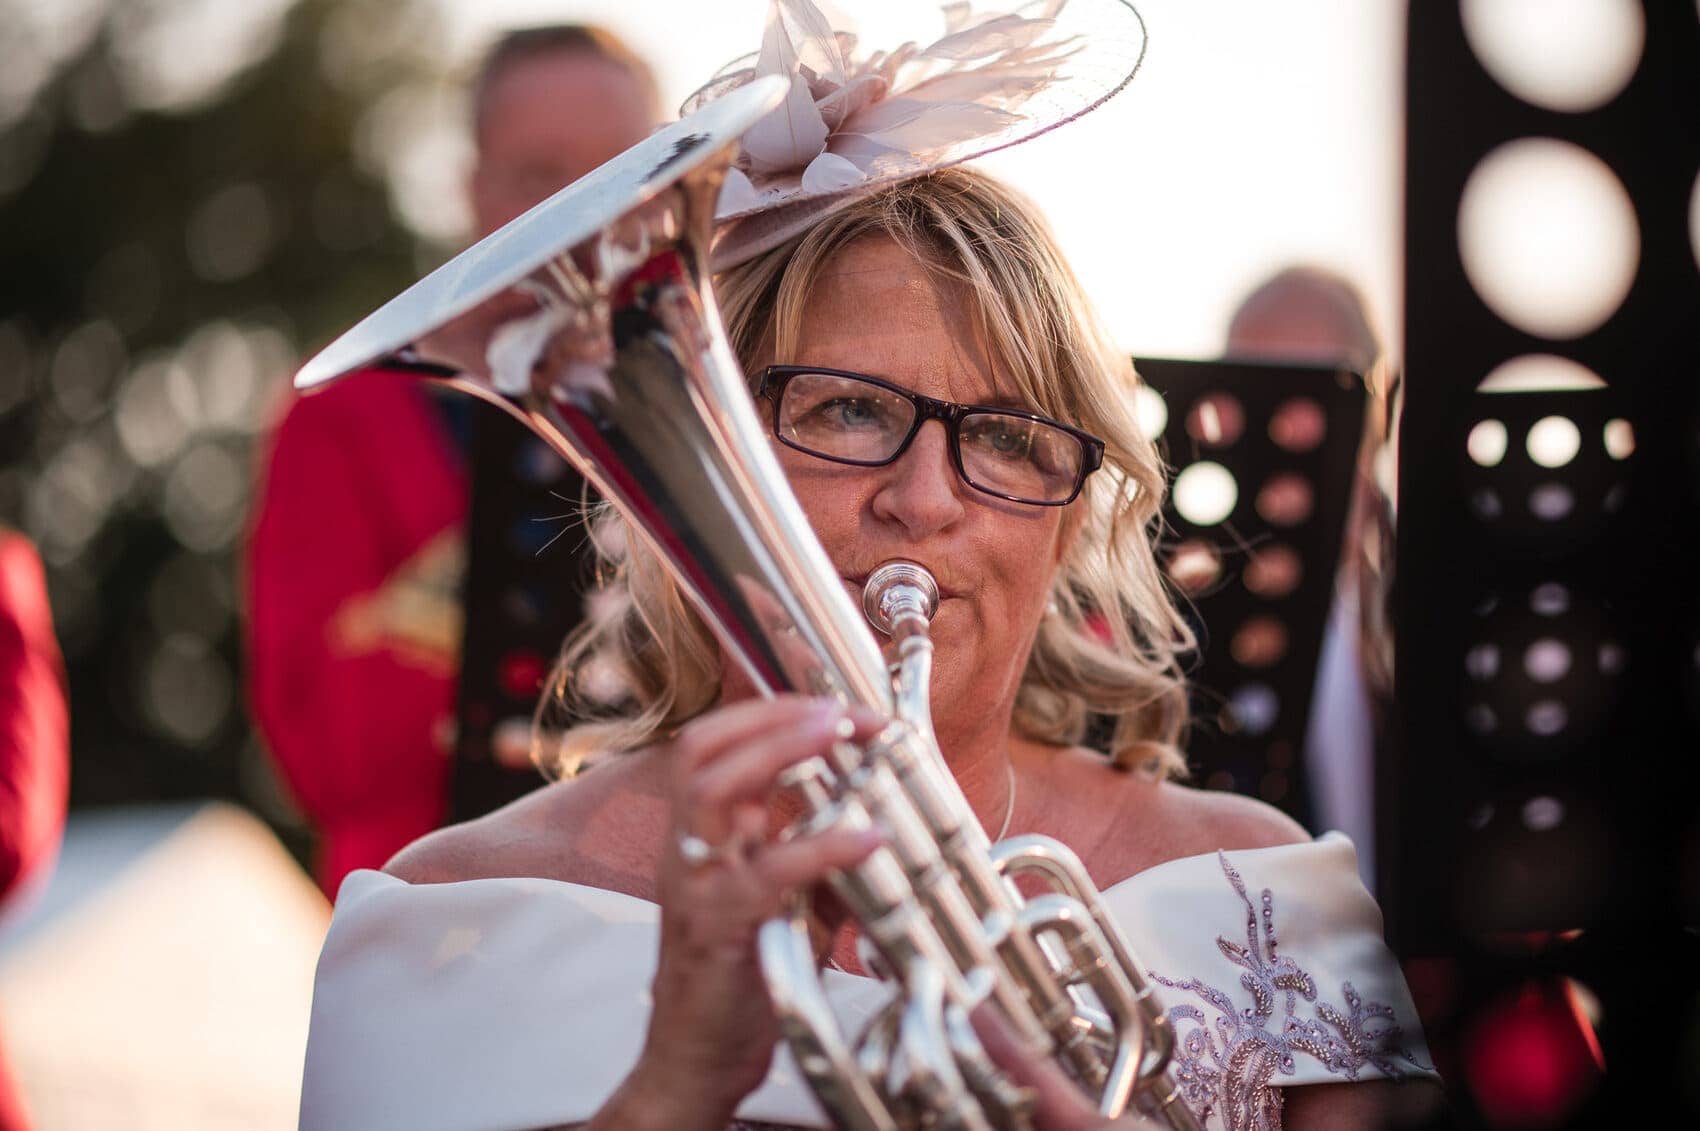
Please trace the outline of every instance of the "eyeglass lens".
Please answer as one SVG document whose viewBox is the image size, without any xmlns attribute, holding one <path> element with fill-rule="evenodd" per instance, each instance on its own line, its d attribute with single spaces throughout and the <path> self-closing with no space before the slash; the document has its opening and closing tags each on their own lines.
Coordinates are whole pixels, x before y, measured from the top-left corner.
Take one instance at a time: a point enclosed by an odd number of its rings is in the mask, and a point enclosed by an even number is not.
<svg viewBox="0 0 1700 1131">
<path fill-rule="evenodd" d="M 830 374 L 797 373 L 784 386 L 777 423 L 780 436 L 789 444 L 825 458 L 877 465 L 893 458 L 909 435 L 918 410 L 913 401 L 894 391 L 856 378 Z M 1076 489 L 1085 455 L 1079 438 L 1053 425 L 994 410 L 975 410 L 960 419 L 957 438 L 961 472 L 972 487 L 995 494 L 1035 502 L 1054 502 L 1069 497 Z"/>
</svg>

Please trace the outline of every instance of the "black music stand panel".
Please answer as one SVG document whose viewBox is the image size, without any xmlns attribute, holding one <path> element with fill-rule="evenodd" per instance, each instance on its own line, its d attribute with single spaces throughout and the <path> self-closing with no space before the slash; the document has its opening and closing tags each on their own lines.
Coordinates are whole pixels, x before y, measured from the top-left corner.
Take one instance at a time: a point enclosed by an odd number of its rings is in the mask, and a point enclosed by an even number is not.
<svg viewBox="0 0 1700 1131">
<path fill-rule="evenodd" d="M 1619 1126 L 1630 1109 L 1658 1111 L 1664 1126 L 1700 1123 L 1693 1057 L 1700 1026 L 1695 925 L 1700 922 L 1700 654 L 1700 239 L 1693 213 L 1700 150 L 1700 13 L 1692 2 L 1639 4 L 1645 35 L 1625 85 L 1594 107 L 1573 111 L 1524 101 L 1475 54 L 1457 3 L 1409 4 L 1405 401 L 1400 430 L 1395 751 L 1384 763 L 1380 888 L 1391 941 L 1426 972 L 1413 982 L 1432 1051 L 1453 1074 L 1455 1110 L 1441 1126 L 1506 1127 L 1505 1101 L 1529 1082 L 1493 1055 L 1489 1034 L 1514 1032 L 1537 1043 L 1585 1037 L 1594 1047 L 1545 1090 L 1542 1127 Z M 1540 138 L 1622 186 L 1639 233 L 1632 278 L 1622 303 L 1567 331 L 1550 330 L 1478 293 L 1460 248 L 1460 207 L 1475 170 L 1504 143 Z M 1599 380 L 1525 392 L 1488 392 L 1478 386 L 1509 360 L 1553 355 Z"/>
<path fill-rule="evenodd" d="M 1186 599 L 1201 646 L 1193 666 L 1193 724 L 1186 750 L 1199 784 L 1261 797 L 1310 827 L 1315 807 L 1304 759 L 1316 676 L 1352 499 L 1367 399 L 1361 378 L 1343 369 L 1279 364 L 1138 358 L 1135 368 L 1167 405 L 1160 447 L 1175 477 L 1166 504 L 1159 558 Z M 1200 463 L 1215 464 L 1231 475 L 1236 498 L 1220 521 L 1196 522 L 1183 512 L 1188 474 Z"/>
</svg>

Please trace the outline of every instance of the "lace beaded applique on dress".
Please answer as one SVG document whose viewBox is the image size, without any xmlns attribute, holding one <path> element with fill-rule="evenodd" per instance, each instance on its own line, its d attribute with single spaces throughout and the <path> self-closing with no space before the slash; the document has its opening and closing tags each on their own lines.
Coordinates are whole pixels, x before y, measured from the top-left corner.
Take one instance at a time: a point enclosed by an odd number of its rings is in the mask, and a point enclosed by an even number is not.
<svg viewBox="0 0 1700 1131">
<path fill-rule="evenodd" d="M 1217 853 L 1219 864 L 1246 909 L 1246 939 L 1243 946 L 1218 935 L 1217 947 L 1228 960 L 1243 970 L 1238 982 L 1252 1003 L 1241 1008 L 1229 993 L 1195 979 L 1173 980 L 1151 971 L 1157 983 L 1197 997 L 1211 1012 L 1190 1003 L 1171 1006 L 1167 1015 L 1178 1036 L 1173 1072 L 1185 1098 L 1202 1121 L 1215 1117 L 1226 1131 L 1280 1131 L 1282 1103 L 1277 1077 L 1293 1075 L 1298 1055 L 1313 1057 L 1330 1073 L 1352 1082 L 1367 1065 L 1396 1080 L 1406 1074 L 1406 1067 L 1431 1072 L 1404 1048 L 1404 1035 L 1391 1007 L 1363 1000 L 1349 981 L 1341 984 L 1342 1007 L 1320 999 L 1315 979 L 1290 957 L 1278 955 L 1272 890 L 1261 891 L 1261 908 L 1253 905 L 1243 879 L 1222 851 Z M 1300 1001 L 1311 1008 L 1301 1017 Z"/>
</svg>

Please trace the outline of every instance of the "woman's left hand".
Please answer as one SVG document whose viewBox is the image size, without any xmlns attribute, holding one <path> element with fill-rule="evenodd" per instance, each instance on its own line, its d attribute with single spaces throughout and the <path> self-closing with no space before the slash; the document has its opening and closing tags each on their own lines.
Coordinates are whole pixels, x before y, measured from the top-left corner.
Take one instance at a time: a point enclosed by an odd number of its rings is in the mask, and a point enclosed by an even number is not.
<svg viewBox="0 0 1700 1131">
<path fill-rule="evenodd" d="M 1104 1117 L 1054 1061 L 1034 1054 L 1023 1047 L 993 1005 L 980 1006 L 970 1019 L 989 1057 L 1016 1083 L 1031 1090 L 1035 1105 L 1033 1121 L 1036 1131 L 1156 1131 L 1155 1126 L 1136 1114 L 1126 1114 L 1116 1119 Z"/>
</svg>

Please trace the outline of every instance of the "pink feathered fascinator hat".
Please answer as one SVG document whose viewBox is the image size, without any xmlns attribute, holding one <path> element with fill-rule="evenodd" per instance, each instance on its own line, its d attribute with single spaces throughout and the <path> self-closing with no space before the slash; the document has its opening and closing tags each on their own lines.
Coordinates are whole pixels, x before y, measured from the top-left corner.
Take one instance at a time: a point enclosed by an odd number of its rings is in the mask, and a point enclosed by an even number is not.
<svg viewBox="0 0 1700 1131">
<path fill-rule="evenodd" d="M 759 53 L 733 61 L 686 101 L 684 115 L 761 75 L 789 78 L 791 91 L 784 103 L 748 131 L 719 201 L 713 268 L 721 271 L 782 243 L 834 211 L 876 188 L 957 164 L 1033 138 L 1096 108 L 1130 82 L 1143 57 L 1147 37 L 1140 15 L 1124 0 L 1040 0 L 992 10 L 964 0 L 942 5 L 942 34 L 925 45 L 911 39 L 889 50 L 866 50 L 850 30 L 834 28 L 811 0 L 773 0 Z M 916 4 L 920 15 L 935 15 L 927 5 Z"/>
</svg>

